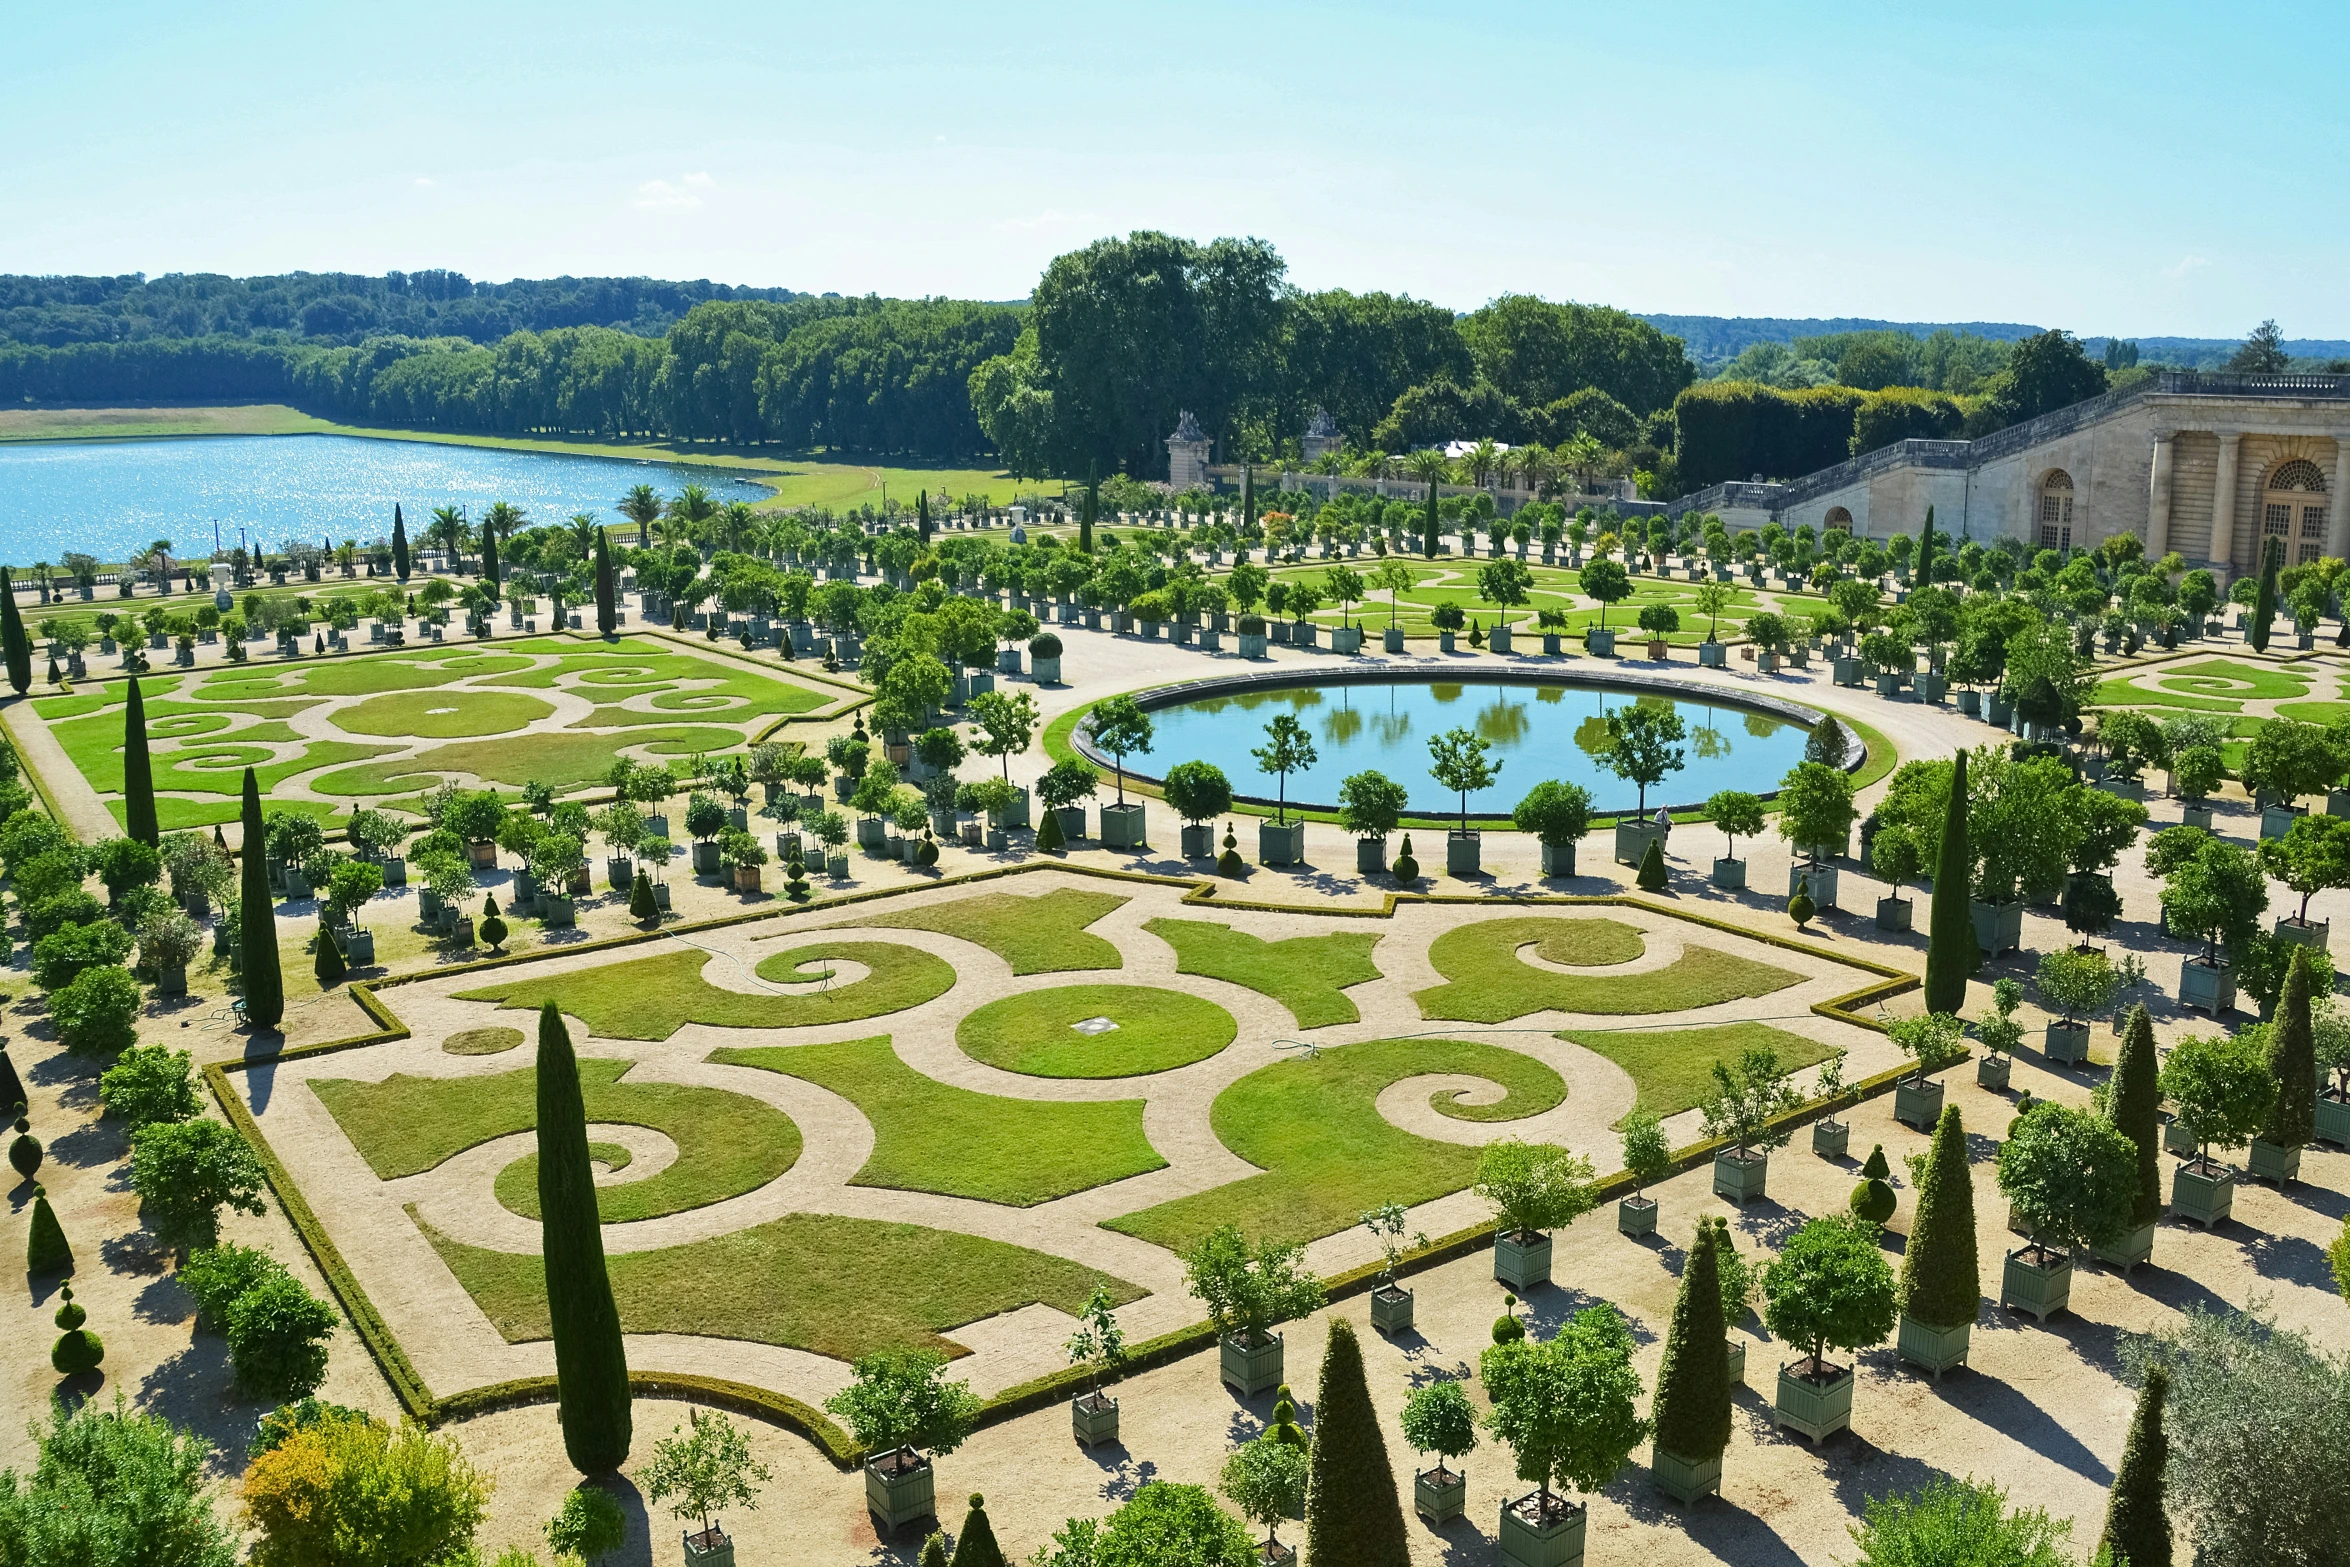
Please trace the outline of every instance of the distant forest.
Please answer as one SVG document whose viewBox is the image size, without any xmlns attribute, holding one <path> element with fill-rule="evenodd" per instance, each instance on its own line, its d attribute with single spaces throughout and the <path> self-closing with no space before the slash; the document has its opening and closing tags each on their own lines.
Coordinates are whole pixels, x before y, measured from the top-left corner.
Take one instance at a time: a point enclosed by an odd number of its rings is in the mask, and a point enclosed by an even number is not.
<svg viewBox="0 0 2350 1567">
<path fill-rule="evenodd" d="M 1892 333 L 1926 340 L 1943 333 L 2008 344 L 2047 330 L 2041 326 L 1998 322 L 1922 323 L 1859 318 L 1757 318 L 1672 314 L 1641 314 L 1638 318 L 1683 340 L 1690 358 L 1709 376 L 1720 372 L 1752 345 L 1767 343 L 1791 346 L 1806 340 L 1841 338 L 1867 333 Z M 2123 338 L 2090 335 L 2081 340 L 2090 355 L 2104 359 L 2109 341 L 2134 342 L 2143 363 L 2190 369 L 2220 369 L 2243 347 L 2243 340 L 2158 336 Z M 2284 339 L 2280 345 L 2298 369 L 2321 369 L 2326 363 L 2350 358 L 2350 340 Z"/>
</svg>

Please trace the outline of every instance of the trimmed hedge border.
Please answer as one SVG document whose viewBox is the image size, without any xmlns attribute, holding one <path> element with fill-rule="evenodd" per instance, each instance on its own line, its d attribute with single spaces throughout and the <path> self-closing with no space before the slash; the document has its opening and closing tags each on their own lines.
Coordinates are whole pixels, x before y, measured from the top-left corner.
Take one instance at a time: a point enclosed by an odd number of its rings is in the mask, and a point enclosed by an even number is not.
<svg viewBox="0 0 2350 1567">
<path fill-rule="evenodd" d="M 1118 882 L 1187 887 L 1184 904 L 1294 914 L 1292 905 L 1218 897 L 1218 881 L 1034 860 L 923 884 L 871 889 L 823 903 L 762 908 L 658 931 L 633 933 L 550 952 L 513 955 L 349 986 L 351 996 L 378 1026 L 378 1032 L 205 1065 L 204 1076 L 228 1118 L 251 1146 L 293 1226 L 410 1417 L 431 1425 L 553 1399 L 554 1378 L 529 1378 L 433 1396 L 228 1080 L 229 1072 L 409 1038 L 412 1033 L 376 994 L 377 989 L 647 943 L 670 935 L 819 912 L 945 886 L 970 885 L 1032 873 L 1056 872 Z M 1857 1010 L 1921 986 L 1920 977 L 1889 966 L 1627 895 L 1493 899 L 1472 896 L 1388 892 L 1379 909 L 1333 908 L 1325 913 L 1387 920 L 1405 902 L 1505 907 L 1630 907 L 1823 959 L 1877 976 L 1871 983 L 1812 1005 L 1814 1013 L 1879 1033 L 1885 1025 Z M 863 1454 L 835 1422 L 799 1400 L 749 1385 L 682 1374 L 631 1372 L 631 1392 L 652 1397 L 684 1397 L 765 1421 L 804 1436 L 843 1472 L 855 1468 Z M 984 1404 L 979 1423 L 986 1427 L 1047 1407 L 1089 1383 L 1087 1371 L 1074 1367 L 1006 1389 Z M 1490 1221 L 1437 1239 L 1404 1255 L 1397 1272 L 1411 1275 L 1480 1250 L 1492 1242 L 1497 1226 Z M 1129 1352 L 1132 1369 L 1147 1370 L 1214 1346 L 1217 1334 L 1204 1322 L 1144 1341 Z M 1911 1071 L 1905 1064 L 1853 1085 L 1836 1107 L 1815 1099 L 1772 1121 L 1772 1127 L 1793 1130 L 1842 1106 L 1881 1095 Z M 1344 1299 L 1371 1289 L 1384 1269 L 1370 1263 L 1323 1280 L 1329 1299 Z M 1675 1157 L 1675 1172 L 1692 1170 L 1728 1144 L 1716 1139 L 1684 1148 Z M 1601 1204 L 1633 1189 L 1630 1173 L 1620 1171 L 1596 1183 Z"/>
</svg>

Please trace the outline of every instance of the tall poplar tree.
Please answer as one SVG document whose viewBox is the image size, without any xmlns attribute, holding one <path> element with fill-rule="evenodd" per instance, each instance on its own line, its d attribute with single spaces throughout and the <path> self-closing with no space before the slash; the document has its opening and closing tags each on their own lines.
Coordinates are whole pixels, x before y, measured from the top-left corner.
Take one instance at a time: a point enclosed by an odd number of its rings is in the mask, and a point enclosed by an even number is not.
<svg viewBox="0 0 2350 1567">
<path fill-rule="evenodd" d="M 1964 1008 L 1967 982 L 1979 965 L 1980 955 L 1973 928 L 1971 909 L 1971 855 L 1967 822 L 1967 753 L 1962 749 L 1956 756 L 1944 827 L 1938 852 L 1930 911 L 1929 943 L 1924 984 L 1924 1003 L 1927 1011 L 1956 1015 Z"/>
<path fill-rule="evenodd" d="M 1089 479 L 1080 505 L 1080 525 L 1078 547 L 1081 553 L 1089 554 L 1093 552 L 1094 530 L 1098 513 L 1098 480 Z"/>
<path fill-rule="evenodd" d="M 2106 1093 L 2106 1115 L 2110 1123 L 2137 1145 L 2138 1190 L 2131 1217 L 2133 1229 L 2155 1222 L 2165 1209 L 2159 1157 L 2161 1136 L 2159 1115 L 2161 1095 L 2158 1085 L 2159 1062 L 2150 1017 L 2143 1005 L 2133 1007 L 2126 1023 L 2124 1039 Z"/>
<path fill-rule="evenodd" d="M 1701 1220 L 1699 1232 L 1687 1255 L 1668 1330 L 1652 1408 L 1655 1448 L 1690 1465 L 1703 1465 L 1721 1457 L 1732 1430 L 1732 1396 L 1728 1369 L 1726 1328 L 1719 1274 L 1719 1249 L 1724 1243 L 1724 1231 L 1711 1220 Z"/>
<path fill-rule="evenodd" d="M 1376 1410 L 1369 1395 L 1360 1345 L 1351 1320 L 1333 1317 L 1319 1383 L 1311 1450 L 1305 1567 L 1409 1567 L 1410 1551 L 1396 1484 Z"/>
<path fill-rule="evenodd" d="M 595 573 L 594 577 L 597 623 L 600 634 L 608 638 L 615 633 L 618 625 L 615 582 L 606 533 L 600 527 L 595 536 Z"/>
<path fill-rule="evenodd" d="M 933 529 L 926 489 L 918 490 L 917 511 L 917 521 L 919 540 L 926 545 L 932 540 Z"/>
<path fill-rule="evenodd" d="M 8 682 L 18 695 L 26 694 L 32 679 L 31 646 L 15 597 L 12 575 L 8 567 L 0 566 L 0 652 L 4 652 Z"/>
<path fill-rule="evenodd" d="M 411 572 L 410 549 L 400 505 L 396 501 L 394 524 L 392 535 L 392 558 L 395 578 L 404 585 L 410 578 Z"/>
<path fill-rule="evenodd" d="M 1929 1327 L 1944 1331 L 1974 1324 L 1980 1316 L 1981 1293 L 1971 1172 L 1959 1107 L 1946 1105 L 1937 1123 L 1918 1190 L 1911 1234 L 1904 1250 L 1899 1290 L 1903 1314 Z"/>
<path fill-rule="evenodd" d="M 2266 653 L 2269 643 L 2278 599 L 2278 577 L 2283 555 L 2282 540 L 2270 538 L 2264 541 L 2261 567 L 2253 610 L 2251 641 L 2256 651 Z"/>
<path fill-rule="evenodd" d="M 125 829 L 127 836 L 153 847 L 160 844 L 148 737 L 140 682 L 134 674 L 129 681 L 125 707 L 124 760 Z"/>
<path fill-rule="evenodd" d="M 616 1470 L 628 1455 L 632 1437 L 632 1412 L 622 1331 L 607 1272 L 581 1087 L 573 1045 L 555 1002 L 548 1000 L 541 1012 L 537 1051 L 536 1096 L 543 1259 L 558 1380 L 559 1415 L 568 1458 L 581 1473 L 598 1474 Z"/>
<path fill-rule="evenodd" d="M 254 769 L 248 765 L 243 778 L 240 851 L 241 889 L 240 961 L 245 1017 L 250 1028 L 276 1030 L 284 1015 L 284 986 L 265 858 L 266 833 Z"/>
<path fill-rule="evenodd" d="M 486 595 L 494 602 L 500 598 L 501 568 L 495 527 L 486 517 L 481 529 L 482 545 L 481 584 Z"/>
<path fill-rule="evenodd" d="M 2296 946 L 2290 957 L 2269 1040 L 2268 1061 L 2281 1086 L 2274 1107 L 2259 1140 L 2285 1150 L 2300 1150 L 2314 1135 L 2316 1072 L 2311 1004 L 2311 974 L 2307 948 Z"/>
<path fill-rule="evenodd" d="M 2149 1366 L 2109 1497 L 2109 1504 L 2100 1544 L 2128 1567 L 2172 1567 L 2172 1532 L 2165 1501 L 2165 1473 L 2169 1451 L 2163 1413 L 2169 1386 L 2169 1373 L 2163 1366 Z"/>
<path fill-rule="evenodd" d="M 1934 517 L 1934 507 L 1929 505 L 1921 531 L 1920 544 L 1916 560 L 1914 580 L 1921 587 L 1932 586 L 1932 565 L 1935 540 Z"/>
</svg>

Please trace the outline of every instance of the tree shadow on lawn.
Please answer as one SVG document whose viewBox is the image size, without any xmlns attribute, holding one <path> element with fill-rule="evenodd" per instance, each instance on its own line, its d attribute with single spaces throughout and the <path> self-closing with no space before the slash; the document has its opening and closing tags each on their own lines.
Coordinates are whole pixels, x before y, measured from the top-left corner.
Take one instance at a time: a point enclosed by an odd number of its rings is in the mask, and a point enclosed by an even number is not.
<svg viewBox="0 0 2350 1567">
<path fill-rule="evenodd" d="M 2245 1256 L 2259 1277 L 2294 1283 L 2324 1292 L 2336 1288 L 2330 1260 L 2323 1249 L 2305 1238 L 2289 1235 L 2257 1234 L 2244 1247 Z"/>
<path fill-rule="evenodd" d="M 1158 1478 L 1159 1466 L 1151 1460 L 1137 1461 L 1121 1440 L 1085 1449 L 1085 1456 L 1105 1473 L 1096 1494 L 1108 1502 L 1121 1503 L 1131 1499 L 1140 1487 Z"/>
<path fill-rule="evenodd" d="M 1539 1287 L 1537 1296 L 1520 1298 L 1529 1337 L 1546 1339 L 1552 1337 L 1567 1320 L 1583 1310 L 1602 1305 L 1612 1306 L 1623 1319 L 1634 1342 L 1641 1345 L 1657 1342 L 1658 1335 L 1638 1316 L 1605 1299 L 1575 1288 L 1552 1283 Z"/>
<path fill-rule="evenodd" d="M 1964 1375 L 1946 1376 L 1938 1383 L 1928 1383 L 1943 1403 L 2098 1486 L 2111 1486 L 2113 1471 L 2038 1402 L 2003 1379 L 1979 1371 L 1970 1366 Z"/>
<path fill-rule="evenodd" d="M 271 1407 L 266 1400 L 248 1399 L 235 1390 L 227 1346 L 218 1336 L 196 1333 L 186 1347 L 157 1365 L 140 1379 L 132 1400 L 142 1412 L 161 1415 L 210 1442 L 213 1450 L 206 1468 L 223 1479 L 243 1470 L 247 1447 L 257 1422 Z"/>
</svg>

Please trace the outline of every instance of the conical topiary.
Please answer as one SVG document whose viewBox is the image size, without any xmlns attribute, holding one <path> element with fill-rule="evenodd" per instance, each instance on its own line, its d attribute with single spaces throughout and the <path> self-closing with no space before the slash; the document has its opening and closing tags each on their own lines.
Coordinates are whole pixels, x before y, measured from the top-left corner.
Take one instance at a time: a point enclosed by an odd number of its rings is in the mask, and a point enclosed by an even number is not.
<svg viewBox="0 0 2350 1567">
<path fill-rule="evenodd" d="M 2165 1207 L 2159 1155 L 2161 1137 L 2157 1050 L 2150 1017 L 2143 1005 L 2133 1007 L 2125 1027 L 2124 1040 L 2106 1091 L 2105 1112 L 2110 1123 L 2137 1144 L 2138 1193 L 2131 1219 L 2133 1229 L 2151 1224 L 2161 1217 Z"/>
<path fill-rule="evenodd" d="M 1398 885 L 1409 885 L 1418 879 L 1419 867 L 1413 853 L 1411 837 L 1407 832 L 1403 838 L 1400 851 L 1391 867 L 1392 874 Z"/>
<path fill-rule="evenodd" d="M 8 682 L 20 697 L 28 690 L 31 682 L 31 647 L 15 597 L 12 575 L 7 567 L 0 567 L 0 654 L 4 654 Z"/>
<path fill-rule="evenodd" d="M 1218 873 L 1228 878 L 1238 878 L 1244 874 L 1245 865 L 1237 850 L 1237 840 L 1232 824 L 1228 822 L 1227 829 L 1222 841 L 1223 851 L 1218 861 Z"/>
<path fill-rule="evenodd" d="M 1959 1107 L 1946 1105 L 1936 1126 L 1915 1201 L 1915 1211 L 1903 1258 L 1900 1286 L 1903 1313 L 1928 1327 L 1945 1331 L 1976 1322 L 1981 1299 L 1972 1181 Z"/>
<path fill-rule="evenodd" d="M 631 918 L 640 922 L 653 922 L 659 920 L 660 912 L 649 878 L 643 870 L 638 869 L 632 883 L 629 904 L 629 911 Z M 796 876 L 798 861 L 794 861 L 794 872 Z"/>
<path fill-rule="evenodd" d="M 1967 753 L 1962 749 L 1957 755 L 1937 859 L 1929 919 L 1929 942 L 1924 981 L 1924 1000 L 1927 1011 L 1957 1015 L 1964 1009 L 1967 981 L 1979 968 L 1980 955 L 1973 928 L 1970 896 L 1972 868 L 1967 822 Z"/>
<path fill-rule="evenodd" d="M 160 843 L 147 726 L 140 683 L 135 675 L 129 680 L 124 713 L 123 783 L 126 836 L 153 847 Z"/>
<path fill-rule="evenodd" d="M 284 991 L 272 900 L 263 850 L 266 837 L 255 770 L 249 766 L 244 771 L 241 819 L 241 886 L 240 967 L 244 1015 L 249 1028 L 275 1031 L 284 1016 Z"/>
<path fill-rule="evenodd" d="M 2111 1490 L 2100 1546 L 2129 1567 L 2172 1567 L 2172 1530 L 2165 1503 L 2168 1444 L 2163 1417 L 2170 1376 L 2164 1366 L 2150 1365 Z"/>
<path fill-rule="evenodd" d="M 1310 1447 L 1309 1440 L 1297 1421 L 1293 1395 L 1288 1383 L 1278 1385 L 1271 1425 L 1266 1435 L 1275 1440 L 1305 1451 Z"/>
<path fill-rule="evenodd" d="M 2314 1134 L 2316 1075 L 2310 992 L 2310 966 L 2307 947 L 2293 948 L 2269 1037 L 2268 1062 L 2280 1085 L 2275 1105 L 2259 1135 L 2261 1142 L 2295 1151 L 2306 1145 Z"/>
<path fill-rule="evenodd" d="M 570 1037 L 553 1000 L 541 1012 L 536 1069 L 538 1176 L 544 1265 L 558 1383 L 559 1415 L 569 1460 L 584 1474 L 615 1471 L 628 1455 L 632 1435 L 631 1402 L 622 1331 L 607 1272 L 577 1064 Z"/>
<path fill-rule="evenodd" d="M 1655 892 L 1665 890 L 1668 884 L 1668 875 L 1659 839 L 1650 838 L 1637 871 L 1636 884 L 1641 890 Z"/>
<path fill-rule="evenodd" d="M 30 1103 L 23 1084 L 4 1043 L 0 1042 L 0 1112 L 12 1117 L 21 1112 Z"/>
<path fill-rule="evenodd" d="M 70 1271 L 72 1263 L 70 1247 L 45 1193 L 45 1187 L 36 1184 L 30 1224 L 27 1258 L 27 1272 L 36 1275 Z"/>
<path fill-rule="evenodd" d="M 1803 877 L 1798 880 L 1795 892 L 1791 895 L 1788 905 L 1788 913 L 1800 931 L 1816 916 L 1816 906 L 1810 894 L 1808 877 Z"/>
<path fill-rule="evenodd" d="M 1656 1449 L 1693 1465 L 1711 1462 L 1725 1451 L 1732 1428 L 1732 1400 L 1719 1261 L 1726 1236 L 1716 1220 L 1703 1220 L 1687 1256 L 1669 1326 L 1652 1409 Z"/>
<path fill-rule="evenodd" d="M 1035 847 L 1041 852 L 1053 853 L 1063 851 L 1066 841 L 1061 827 L 1057 810 L 1049 807 L 1044 810 L 1042 822 L 1035 835 Z"/>
<path fill-rule="evenodd" d="M 53 1319 L 61 1334 L 52 1347 L 52 1366 L 60 1375 L 75 1376 L 95 1369 L 103 1362 L 104 1348 L 99 1336 L 84 1326 L 87 1319 L 86 1311 L 74 1301 L 69 1279 L 61 1285 L 62 1302 Z"/>
<path fill-rule="evenodd" d="M 479 938 L 494 951 L 499 950 L 510 932 L 507 924 L 502 918 L 494 894 L 485 894 L 481 920 L 478 929 Z"/>
<path fill-rule="evenodd" d="M 918 1567 L 950 1567 L 946 1542 L 943 1533 L 934 1531 L 924 1541 L 919 1554 Z"/>
<path fill-rule="evenodd" d="M 37 1173 L 44 1156 L 44 1148 L 40 1141 L 30 1134 L 28 1118 L 19 1113 L 13 1124 L 15 1135 L 9 1147 L 9 1162 L 22 1179 L 30 1180 Z"/>
<path fill-rule="evenodd" d="M 969 1498 L 968 1510 L 957 1538 L 950 1567 L 1005 1567 L 1005 1558 L 993 1533 L 981 1492 L 972 1492 Z"/>
<path fill-rule="evenodd" d="M 1318 1387 L 1315 1428 L 1310 1451 L 1306 1561 L 1309 1567 L 1409 1567 L 1410 1552 L 1395 1479 L 1378 1416 L 1369 1394 L 1360 1345 L 1351 1320 L 1333 1316 Z"/>
<path fill-rule="evenodd" d="M 1881 1227 L 1894 1215 L 1898 1200 L 1889 1182 L 1890 1167 L 1880 1143 L 1874 1147 L 1863 1168 L 1863 1179 L 1853 1190 L 1848 1204 L 1854 1215 L 1866 1222 Z"/>
<path fill-rule="evenodd" d="M 322 987 L 329 987 L 344 980 L 347 972 L 346 961 L 332 929 L 323 924 L 318 927 L 314 958 L 314 974 Z"/>
</svg>

